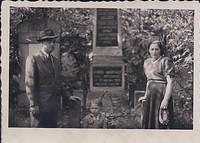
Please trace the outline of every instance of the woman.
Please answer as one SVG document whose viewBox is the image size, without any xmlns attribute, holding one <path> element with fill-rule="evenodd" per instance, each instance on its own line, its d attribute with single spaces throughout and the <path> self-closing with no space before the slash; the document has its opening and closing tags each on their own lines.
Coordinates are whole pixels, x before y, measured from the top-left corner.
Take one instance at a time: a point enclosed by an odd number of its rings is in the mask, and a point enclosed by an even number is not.
<svg viewBox="0 0 200 143">
<path fill-rule="evenodd" d="M 168 128 L 171 126 L 173 118 L 173 107 L 172 96 L 172 92 L 174 73 L 174 67 L 172 61 L 168 58 L 164 56 L 164 49 L 162 46 L 161 42 L 157 41 L 153 41 L 148 48 L 150 56 L 151 57 L 144 61 L 144 71 L 147 78 L 147 82 L 145 95 L 143 97 L 139 98 L 139 101 L 143 103 L 142 129 L 143 128 L 156 129 L 164 128 Z"/>
</svg>

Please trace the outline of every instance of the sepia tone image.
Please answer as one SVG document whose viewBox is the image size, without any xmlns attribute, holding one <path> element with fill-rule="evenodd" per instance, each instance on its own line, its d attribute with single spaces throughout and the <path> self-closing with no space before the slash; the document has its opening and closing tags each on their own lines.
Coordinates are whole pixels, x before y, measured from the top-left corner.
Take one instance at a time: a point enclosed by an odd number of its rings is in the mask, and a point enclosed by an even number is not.
<svg viewBox="0 0 200 143">
<path fill-rule="evenodd" d="M 193 129 L 193 80 L 194 46 L 194 10 L 182 9 L 168 9 L 110 8 L 58 8 L 10 7 L 9 85 L 9 127 L 27 128 L 84 128 L 109 129 Z"/>
</svg>

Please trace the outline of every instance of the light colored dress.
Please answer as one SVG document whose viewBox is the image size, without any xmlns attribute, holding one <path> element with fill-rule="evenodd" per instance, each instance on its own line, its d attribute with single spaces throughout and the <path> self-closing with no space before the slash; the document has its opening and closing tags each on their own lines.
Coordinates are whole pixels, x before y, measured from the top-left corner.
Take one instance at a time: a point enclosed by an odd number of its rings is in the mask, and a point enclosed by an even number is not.
<svg viewBox="0 0 200 143">
<path fill-rule="evenodd" d="M 167 57 L 160 57 L 155 61 L 153 62 L 151 58 L 148 58 L 144 63 L 144 71 L 147 78 L 147 84 L 146 91 L 147 99 L 145 103 L 144 101 L 143 107 L 142 126 L 142 128 L 156 129 L 163 128 L 168 128 L 172 125 L 173 117 L 173 103 L 172 98 L 170 98 L 168 106 L 169 116 L 169 121 L 168 125 L 163 125 L 159 123 L 159 115 L 160 105 L 163 98 L 165 94 L 167 82 L 166 78 L 167 76 L 174 77 L 175 73 L 174 71 L 174 67 L 172 61 Z"/>
</svg>

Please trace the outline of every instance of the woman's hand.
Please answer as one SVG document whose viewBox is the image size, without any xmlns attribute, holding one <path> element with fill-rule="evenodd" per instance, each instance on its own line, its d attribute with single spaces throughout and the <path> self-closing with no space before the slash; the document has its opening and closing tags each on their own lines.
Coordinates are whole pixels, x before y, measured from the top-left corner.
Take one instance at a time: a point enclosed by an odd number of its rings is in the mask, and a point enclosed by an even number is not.
<svg viewBox="0 0 200 143">
<path fill-rule="evenodd" d="M 39 113 L 39 106 L 34 106 L 30 107 L 30 112 L 35 116 L 36 114 L 36 117 Z"/>
<path fill-rule="evenodd" d="M 167 84 L 165 94 L 160 106 L 160 109 L 167 109 L 168 105 L 168 103 L 172 95 L 172 92 L 174 79 L 169 76 L 167 76 Z"/>
<path fill-rule="evenodd" d="M 143 102 L 147 100 L 147 96 L 146 95 L 141 97 L 137 100 L 140 102 Z"/>
<path fill-rule="evenodd" d="M 164 99 L 163 99 L 160 106 L 160 109 L 167 109 L 168 105 L 168 100 Z"/>
</svg>

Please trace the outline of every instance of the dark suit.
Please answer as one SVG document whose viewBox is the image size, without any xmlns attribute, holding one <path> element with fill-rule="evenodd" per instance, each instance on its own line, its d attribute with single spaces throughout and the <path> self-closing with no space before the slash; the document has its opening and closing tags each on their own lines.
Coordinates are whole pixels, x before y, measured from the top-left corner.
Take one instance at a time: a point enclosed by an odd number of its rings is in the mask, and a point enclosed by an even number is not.
<svg viewBox="0 0 200 143">
<path fill-rule="evenodd" d="M 39 123 L 38 127 L 56 127 L 57 114 L 60 106 L 60 75 L 60 65 L 59 61 L 56 57 L 52 56 L 50 56 L 51 58 L 46 57 L 45 53 L 39 52 L 41 53 L 31 56 L 28 57 L 26 63 L 26 74 L 25 78 L 26 90 L 28 98 L 30 102 L 30 106 L 39 106 L 39 118 L 38 116 Z"/>
</svg>

